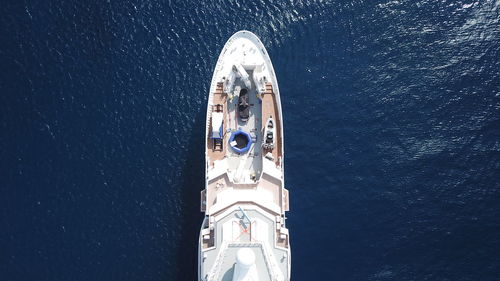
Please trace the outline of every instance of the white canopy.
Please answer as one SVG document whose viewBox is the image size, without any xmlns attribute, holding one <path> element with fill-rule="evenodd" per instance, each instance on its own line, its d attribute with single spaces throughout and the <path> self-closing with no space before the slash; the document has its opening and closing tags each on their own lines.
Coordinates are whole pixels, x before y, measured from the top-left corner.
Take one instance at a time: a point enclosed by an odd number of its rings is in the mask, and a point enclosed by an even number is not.
<svg viewBox="0 0 500 281">
<path fill-rule="evenodd" d="M 222 131 L 223 113 L 221 112 L 213 112 L 211 121 L 212 123 L 212 138 L 216 138 L 217 139 L 222 138 Z"/>
</svg>

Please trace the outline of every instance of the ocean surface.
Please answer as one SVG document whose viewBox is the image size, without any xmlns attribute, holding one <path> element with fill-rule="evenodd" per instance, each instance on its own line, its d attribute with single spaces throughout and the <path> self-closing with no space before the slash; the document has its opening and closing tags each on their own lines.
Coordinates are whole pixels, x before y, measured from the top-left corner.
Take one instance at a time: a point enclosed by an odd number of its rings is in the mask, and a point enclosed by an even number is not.
<svg viewBox="0 0 500 281">
<path fill-rule="evenodd" d="M 287 222 L 292 236 L 292 281 L 328 280 L 416 280 L 459 281 L 500 280 L 500 0 L 266 1 L 54 1 L 3 1 L 0 22 L 0 281 L 159 280 L 189 281 L 197 278 L 197 237 L 202 218 L 199 193 L 204 186 L 204 123 L 209 85 L 217 58 L 226 40 L 237 30 L 246 29 L 258 34 L 270 53 L 280 86 L 285 128 L 285 176 L 292 202 Z"/>
</svg>

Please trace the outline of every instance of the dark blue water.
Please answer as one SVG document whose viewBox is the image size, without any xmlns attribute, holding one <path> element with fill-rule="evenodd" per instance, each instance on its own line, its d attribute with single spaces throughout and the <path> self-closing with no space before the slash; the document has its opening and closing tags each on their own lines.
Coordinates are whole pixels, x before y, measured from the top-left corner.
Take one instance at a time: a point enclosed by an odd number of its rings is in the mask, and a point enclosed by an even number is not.
<svg viewBox="0 0 500 281">
<path fill-rule="evenodd" d="M 209 83 L 218 54 L 228 37 L 242 28 L 256 32 L 269 50 L 280 84 L 284 114 L 286 187 L 291 191 L 291 208 L 288 221 L 292 234 L 292 280 L 500 280 L 500 1 L 491 0 L 364 1 L 205 1 L 124 2 L 112 1 L 16 1 L 2 4 L 0 26 L 0 280 L 196 280 L 197 236 L 202 217 L 199 211 L 199 193 L 204 184 L 204 120 Z"/>
</svg>

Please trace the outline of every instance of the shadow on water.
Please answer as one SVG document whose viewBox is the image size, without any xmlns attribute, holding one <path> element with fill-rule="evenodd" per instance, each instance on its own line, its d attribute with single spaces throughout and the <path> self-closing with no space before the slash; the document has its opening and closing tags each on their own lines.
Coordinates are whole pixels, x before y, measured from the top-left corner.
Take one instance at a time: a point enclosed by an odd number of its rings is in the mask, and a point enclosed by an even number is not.
<svg viewBox="0 0 500 281">
<path fill-rule="evenodd" d="M 181 206 L 182 212 L 181 223 L 182 221 L 180 242 L 177 248 L 177 264 L 175 281 L 197 280 L 197 263 L 198 237 L 203 215 L 200 211 L 200 193 L 204 186 L 204 167 L 205 163 L 204 154 L 204 138 L 205 110 L 200 110 L 195 119 L 191 136 L 188 143 L 188 150 L 186 154 L 186 158 L 185 165 L 182 172 L 182 186 L 181 195 L 182 201 Z"/>
</svg>

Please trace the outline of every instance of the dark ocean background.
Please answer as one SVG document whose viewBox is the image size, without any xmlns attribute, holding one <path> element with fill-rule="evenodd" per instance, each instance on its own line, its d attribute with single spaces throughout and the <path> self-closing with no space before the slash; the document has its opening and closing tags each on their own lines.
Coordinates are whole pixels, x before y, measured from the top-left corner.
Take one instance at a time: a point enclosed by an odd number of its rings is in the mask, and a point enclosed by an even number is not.
<svg viewBox="0 0 500 281">
<path fill-rule="evenodd" d="M 326 280 L 500 280 L 500 0 L 273 1 L 84 1 L 13 1 L 1 3 L 0 32 L 0 281 L 24 280 L 58 281 L 75 280 L 197 280 L 197 236 L 203 215 L 199 212 L 199 194 L 204 185 L 204 123 L 210 78 L 220 51 L 228 37 L 244 28 L 257 34 L 269 50 L 279 82 L 284 117 L 286 186 L 290 190 L 291 206 L 287 222 L 292 234 L 292 281 Z"/>
</svg>

